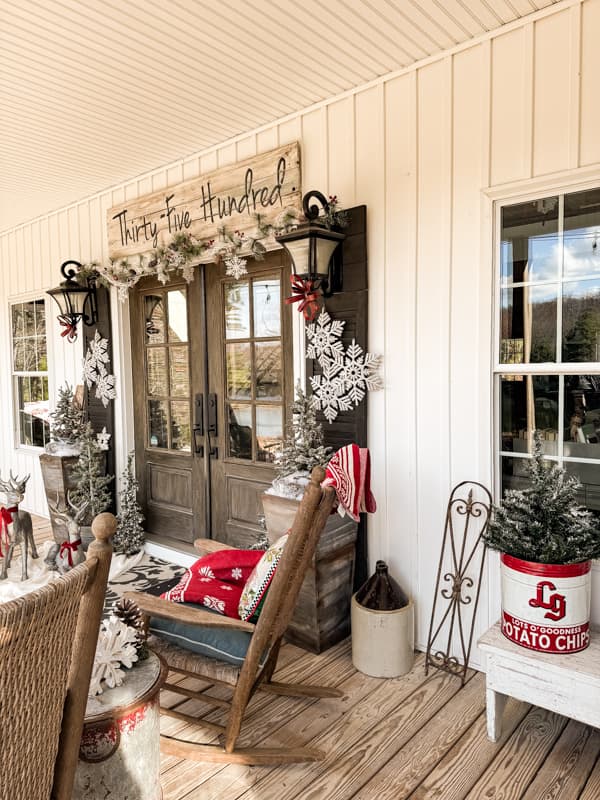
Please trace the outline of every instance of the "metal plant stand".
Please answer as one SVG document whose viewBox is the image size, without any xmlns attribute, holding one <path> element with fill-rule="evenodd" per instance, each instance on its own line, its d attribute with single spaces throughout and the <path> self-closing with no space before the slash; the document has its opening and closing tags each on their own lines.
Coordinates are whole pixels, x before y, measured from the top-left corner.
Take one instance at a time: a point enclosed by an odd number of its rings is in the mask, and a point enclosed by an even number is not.
<svg viewBox="0 0 600 800">
<path fill-rule="evenodd" d="M 478 483 L 465 481 L 457 485 L 451 493 L 447 509 L 442 548 L 440 556 L 426 654 L 425 671 L 427 675 L 431 666 L 460 677 L 462 685 L 465 683 L 473 638 L 475 618 L 479 597 L 486 550 L 485 545 L 480 546 L 481 538 L 489 523 L 491 513 L 492 497 L 488 489 Z M 452 654 L 456 628 L 458 632 L 461 659 Z M 470 620 L 466 620 L 463 605 L 473 609 Z M 468 571 L 477 578 L 469 577 Z M 444 572 L 444 564 L 449 565 Z"/>
</svg>

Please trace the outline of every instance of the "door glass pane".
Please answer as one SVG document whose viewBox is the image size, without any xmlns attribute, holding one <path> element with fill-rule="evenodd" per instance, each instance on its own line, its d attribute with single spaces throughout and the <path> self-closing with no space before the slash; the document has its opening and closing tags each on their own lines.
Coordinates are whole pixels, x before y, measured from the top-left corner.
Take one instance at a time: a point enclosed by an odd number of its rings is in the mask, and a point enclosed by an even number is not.
<svg viewBox="0 0 600 800">
<path fill-rule="evenodd" d="M 280 448 L 283 436 L 282 411 L 281 406 L 256 405 L 257 456 L 257 461 L 269 463 L 273 463 L 276 455 Z"/>
<path fill-rule="evenodd" d="M 600 276 L 600 189 L 589 190 L 565 195 L 564 208 L 564 256 L 563 271 L 564 277 L 581 278 L 585 277 Z"/>
<path fill-rule="evenodd" d="M 146 338 L 147 344 L 160 344 L 165 342 L 165 312 L 163 295 L 144 295 L 144 313 Z"/>
<path fill-rule="evenodd" d="M 169 342 L 187 342 L 188 338 L 187 313 L 187 297 L 185 289 L 171 290 L 167 294 L 168 302 Z"/>
<path fill-rule="evenodd" d="M 255 344 L 255 390 L 257 398 L 265 398 L 282 401 L 282 351 L 281 342 L 261 342 Z"/>
<path fill-rule="evenodd" d="M 274 277 L 270 279 L 257 280 L 253 282 L 254 318 L 254 337 L 270 337 L 279 336 L 281 331 L 280 298 L 280 281 Z"/>
<path fill-rule="evenodd" d="M 177 397 L 189 397 L 189 371 L 188 350 L 187 346 L 170 347 L 169 353 L 170 373 L 170 395 Z"/>
<path fill-rule="evenodd" d="M 558 447 L 558 416 L 559 382 L 558 376 L 543 376 L 503 375 L 501 379 L 501 450 L 519 453 L 531 452 L 532 432 L 537 429 L 542 437 L 544 452 L 549 455 L 557 455 Z"/>
<path fill-rule="evenodd" d="M 556 285 L 534 287 L 532 286 L 502 290 L 501 326 L 500 363 L 531 363 L 554 362 L 556 358 L 557 294 Z"/>
<path fill-rule="evenodd" d="M 168 427 L 167 402 L 163 400 L 150 400 L 148 404 L 149 434 L 149 438 L 148 442 L 150 447 L 164 448 L 168 448 Z"/>
<path fill-rule="evenodd" d="M 563 285 L 563 360 L 570 362 L 600 361 L 600 280 L 566 281 Z"/>
<path fill-rule="evenodd" d="M 598 515 L 600 512 L 600 469 L 597 464 L 593 464 L 582 462 L 565 462 L 564 467 L 568 475 L 576 477 L 582 485 L 577 494 L 577 501 Z"/>
<path fill-rule="evenodd" d="M 564 456 L 600 459 L 600 375 L 578 375 L 564 377 Z M 600 472 L 600 467 L 594 467 Z"/>
<path fill-rule="evenodd" d="M 501 258 L 501 279 L 503 285 L 532 281 L 555 280 L 559 273 L 558 226 L 558 197 L 549 197 L 534 201 L 505 206 L 502 210 Z"/>
<path fill-rule="evenodd" d="M 191 449 L 191 438 L 189 402 L 176 401 L 171 403 L 171 448 L 175 450 L 185 451 L 189 452 Z"/>
<path fill-rule="evenodd" d="M 168 384 L 167 375 L 166 356 L 167 350 L 162 346 L 157 348 L 147 348 L 147 365 L 148 373 L 147 377 L 148 385 L 148 394 L 156 396 L 168 396 Z"/>
<path fill-rule="evenodd" d="M 226 346 L 227 374 L 227 393 L 229 398 L 234 399 L 250 398 L 251 394 L 251 362 L 250 349 L 251 345 L 248 343 L 241 343 L 239 344 L 229 344 Z"/>
<path fill-rule="evenodd" d="M 229 454 L 233 457 L 252 460 L 252 407 L 249 405 L 235 404 L 229 404 Z"/>
<path fill-rule="evenodd" d="M 225 285 L 225 334 L 227 339 L 250 338 L 249 284 L 246 282 L 238 282 Z"/>
</svg>

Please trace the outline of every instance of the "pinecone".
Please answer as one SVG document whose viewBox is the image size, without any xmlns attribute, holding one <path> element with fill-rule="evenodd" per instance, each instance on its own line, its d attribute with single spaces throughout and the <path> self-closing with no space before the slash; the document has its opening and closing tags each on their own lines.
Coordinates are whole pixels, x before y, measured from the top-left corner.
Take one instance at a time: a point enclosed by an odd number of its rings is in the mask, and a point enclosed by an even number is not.
<svg viewBox="0 0 600 800">
<path fill-rule="evenodd" d="M 134 628 L 139 631 L 143 631 L 143 621 L 142 614 L 137 604 L 131 599 L 122 597 L 113 604 L 113 614 L 127 625 Z"/>
<path fill-rule="evenodd" d="M 144 625 L 142 613 L 137 604 L 131 599 L 122 597 L 113 604 L 113 615 L 119 619 L 125 624 L 133 628 L 137 631 L 137 646 L 138 662 L 148 658 L 149 652 L 146 643 L 146 633 L 144 629 Z"/>
</svg>

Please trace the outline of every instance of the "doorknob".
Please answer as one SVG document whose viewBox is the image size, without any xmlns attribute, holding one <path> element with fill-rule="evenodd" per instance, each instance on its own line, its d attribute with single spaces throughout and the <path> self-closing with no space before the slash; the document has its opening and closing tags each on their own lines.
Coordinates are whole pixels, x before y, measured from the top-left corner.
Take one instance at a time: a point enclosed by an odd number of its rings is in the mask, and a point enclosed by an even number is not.
<svg viewBox="0 0 600 800">
<path fill-rule="evenodd" d="M 193 427 L 194 447 L 194 452 L 203 458 L 204 455 L 204 443 L 203 439 L 204 435 L 204 399 L 202 393 L 196 393 L 194 401 L 194 423 Z"/>
<path fill-rule="evenodd" d="M 207 432 L 209 452 L 208 453 L 210 457 L 218 457 L 218 448 L 216 445 L 212 445 L 210 440 L 211 434 L 216 437 L 218 434 L 218 414 L 217 397 L 216 393 L 210 393 L 208 396 L 208 417 Z"/>
</svg>

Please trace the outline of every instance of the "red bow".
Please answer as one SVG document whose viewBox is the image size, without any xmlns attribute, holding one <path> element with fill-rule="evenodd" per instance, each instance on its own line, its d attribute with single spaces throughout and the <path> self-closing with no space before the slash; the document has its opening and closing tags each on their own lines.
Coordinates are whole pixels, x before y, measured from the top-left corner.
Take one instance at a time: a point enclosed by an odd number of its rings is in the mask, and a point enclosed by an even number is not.
<svg viewBox="0 0 600 800">
<path fill-rule="evenodd" d="M 63 557 L 65 551 L 67 551 L 67 557 L 69 566 L 72 567 L 73 563 L 72 553 L 76 552 L 81 544 L 81 539 L 79 538 L 73 541 L 62 541 L 59 552 L 60 557 Z"/>
<path fill-rule="evenodd" d="M 9 508 L 3 507 L 0 508 L 0 557 L 4 557 L 4 554 L 2 550 L 2 536 L 4 533 L 4 539 L 6 547 L 8 548 L 10 544 L 10 538 L 8 529 L 13 521 L 13 514 L 18 512 L 18 506 L 14 506 Z"/>
<path fill-rule="evenodd" d="M 312 280 L 303 280 L 300 276 L 292 274 L 290 277 L 293 295 L 285 299 L 286 304 L 290 304 L 299 302 L 298 310 L 302 312 L 306 320 L 310 322 L 314 319 L 319 308 L 317 291 Z"/>
<path fill-rule="evenodd" d="M 69 343 L 73 343 L 77 338 L 77 324 L 67 315 L 61 315 L 57 317 L 61 326 L 65 328 L 65 330 L 61 332 L 61 337 L 66 337 Z"/>
</svg>

